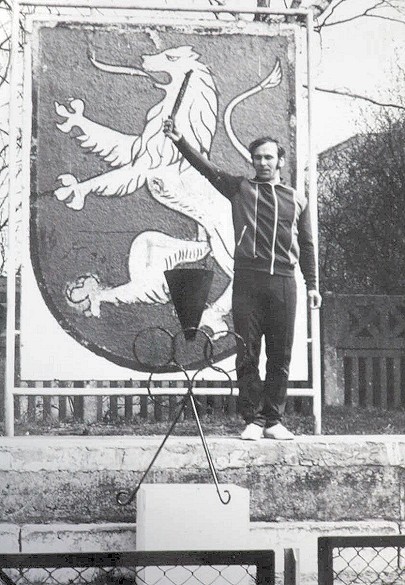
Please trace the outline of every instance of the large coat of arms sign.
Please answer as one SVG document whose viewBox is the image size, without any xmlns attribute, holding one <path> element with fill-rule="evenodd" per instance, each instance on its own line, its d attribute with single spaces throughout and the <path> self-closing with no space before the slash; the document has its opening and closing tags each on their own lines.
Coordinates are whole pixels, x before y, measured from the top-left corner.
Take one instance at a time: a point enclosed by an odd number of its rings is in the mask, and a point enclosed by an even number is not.
<svg viewBox="0 0 405 585">
<path fill-rule="evenodd" d="M 234 338 L 227 333 L 232 330 L 231 303 L 234 240 L 230 203 L 188 163 L 162 131 L 163 122 L 170 114 L 186 73 L 190 78 L 176 117 L 179 128 L 191 144 L 225 170 L 235 174 L 250 174 L 247 144 L 257 136 L 269 134 L 278 138 L 287 147 L 286 181 L 295 183 L 295 110 L 294 35 L 287 31 L 279 34 L 248 34 L 226 26 L 211 28 L 134 24 L 44 23 L 36 23 L 33 48 L 33 122 L 30 218 L 30 256 L 35 277 L 49 311 L 76 342 L 113 363 L 139 371 L 143 369 L 133 353 L 133 341 L 139 331 L 156 326 L 175 332 L 180 329 L 163 272 L 176 267 L 210 267 L 215 274 L 200 326 L 214 339 L 216 361 L 234 353 Z M 198 366 L 198 356 L 190 355 L 190 367 Z"/>
</svg>

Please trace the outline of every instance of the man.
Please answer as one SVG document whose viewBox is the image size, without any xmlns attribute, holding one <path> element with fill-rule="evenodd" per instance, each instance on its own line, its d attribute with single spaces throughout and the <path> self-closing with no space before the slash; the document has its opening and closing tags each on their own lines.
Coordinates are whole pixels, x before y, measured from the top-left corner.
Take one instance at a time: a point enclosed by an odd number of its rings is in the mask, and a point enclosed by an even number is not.
<svg viewBox="0 0 405 585">
<path fill-rule="evenodd" d="M 235 332 L 242 337 L 246 345 L 246 351 L 239 343 L 237 349 L 236 366 L 239 391 L 239 410 L 246 422 L 246 427 L 240 437 L 245 440 L 257 440 L 262 437 L 283 440 L 293 439 L 294 435 L 281 424 L 286 402 L 287 386 L 293 339 L 296 307 L 296 284 L 294 276 L 294 267 L 298 260 L 306 283 L 311 308 L 320 308 L 321 297 L 317 289 L 314 249 L 308 203 L 304 195 L 281 183 L 280 170 L 285 162 L 285 152 L 275 139 L 268 137 L 259 138 L 251 143 L 249 148 L 255 173 L 253 180 L 223 172 L 187 143 L 171 118 L 164 122 L 164 132 L 176 145 L 185 158 L 221 193 L 230 200 L 235 231 L 234 276 L 232 307 Z M 259 361 L 261 341 L 264 334 L 267 360 L 264 385 L 259 376 Z"/>
</svg>

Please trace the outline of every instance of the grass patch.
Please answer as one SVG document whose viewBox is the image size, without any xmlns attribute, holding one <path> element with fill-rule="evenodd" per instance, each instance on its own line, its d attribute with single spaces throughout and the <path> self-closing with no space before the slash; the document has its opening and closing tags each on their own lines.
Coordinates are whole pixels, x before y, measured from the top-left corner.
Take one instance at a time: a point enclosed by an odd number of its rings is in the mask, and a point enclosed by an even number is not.
<svg viewBox="0 0 405 585">
<path fill-rule="evenodd" d="M 385 410 L 378 408 L 369 408 L 334 406 L 323 407 L 322 418 L 322 435 L 384 435 L 405 434 L 405 409 L 391 410 Z M 149 436 L 166 434 L 170 424 L 169 420 L 158 422 L 135 418 L 129 422 L 122 419 L 112 422 L 85 423 L 73 420 L 66 423 L 40 421 L 36 422 L 21 421 L 17 423 L 15 429 L 16 435 L 88 435 L 99 436 L 128 435 Z M 204 432 L 208 436 L 238 436 L 245 425 L 239 416 L 219 415 L 202 415 L 201 422 Z M 314 433 L 314 423 L 312 414 L 289 413 L 285 415 L 284 424 L 297 435 L 310 435 Z M 194 419 L 186 419 L 178 422 L 172 434 L 179 436 L 194 436 L 199 434 Z M 0 431 L 4 435 L 4 424 Z"/>
</svg>

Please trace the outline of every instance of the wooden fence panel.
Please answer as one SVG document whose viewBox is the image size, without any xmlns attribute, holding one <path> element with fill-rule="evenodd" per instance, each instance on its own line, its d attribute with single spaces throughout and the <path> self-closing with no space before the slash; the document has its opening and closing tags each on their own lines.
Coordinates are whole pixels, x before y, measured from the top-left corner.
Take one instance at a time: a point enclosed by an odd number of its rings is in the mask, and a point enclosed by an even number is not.
<svg viewBox="0 0 405 585">
<path fill-rule="evenodd" d="M 336 295 L 326 294 L 323 305 L 322 318 L 324 373 L 324 396 L 326 404 L 341 404 L 367 406 L 379 406 L 385 408 L 397 408 L 405 405 L 405 296 L 361 295 Z"/>
</svg>

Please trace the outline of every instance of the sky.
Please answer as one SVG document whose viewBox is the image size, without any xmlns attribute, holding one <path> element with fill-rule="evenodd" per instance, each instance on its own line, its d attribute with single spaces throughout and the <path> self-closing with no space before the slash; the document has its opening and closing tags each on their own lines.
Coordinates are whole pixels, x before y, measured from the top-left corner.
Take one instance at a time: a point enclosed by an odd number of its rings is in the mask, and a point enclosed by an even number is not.
<svg viewBox="0 0 405 585">
<path fill-rule="evenodd" d="M 380 19 L 364 17 L 345 24 L 325 27 L 317 43 L 316 85 L 323 88 L 347 90 L 378 100 L 398 102 L 399 87 L 402 83 L 402 93 L 405 93 L 405 15 L 402 24 Z M 316 92 L 316 108 L 315 133 L 318 153 L 350 137 L 364 127 L 364 115 L 370 122 L 378 109 L 363 101 Z M 354 14 L 361 12 L 361 8 L 374 3 L 367 0 L 347 0 L 334 15 L 335 20 L 347 18 Z M 402 66 L 402 74 L 399 70 L 398 65 Z M 405 14 L 405 4 L 404 0 L 403 9 Z"/>
</svg>

